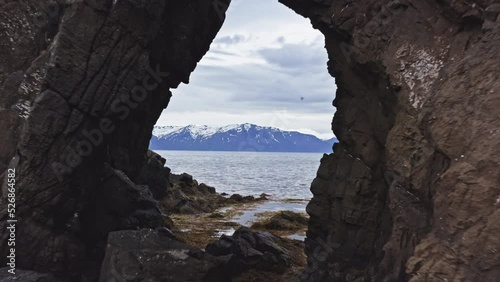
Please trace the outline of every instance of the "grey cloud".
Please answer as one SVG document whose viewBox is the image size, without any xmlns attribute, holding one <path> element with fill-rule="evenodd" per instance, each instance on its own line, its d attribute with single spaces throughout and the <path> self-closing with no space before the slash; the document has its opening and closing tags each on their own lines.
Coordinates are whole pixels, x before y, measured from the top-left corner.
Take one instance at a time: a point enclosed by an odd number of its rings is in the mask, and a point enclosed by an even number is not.
<svg viewBox="0 0 500 282">
<path fill-rule="evenodd" d="M 311 68 L 304 66 L 302 73 L 293 75 L 275 68 L 253 64 L 247 64 L 237 67 L 210 66 L 200 65 L 191 80 L 192 85 L 203 86 L 194 88 L 188 85 L 184 87 L 181 92 L 192 97 L 196 96 L 200 98 L 199 108 L 213 107 L 223 111 L 253 110 L 273 110 L 285 108 L 294 111 L 316 113 L 332 113 L 334 109 L 331 104 L 335 94 L 335 86 L 334 79 L 327 74 L 326 66 L 319 69 L 315 66 Z M 206 98 L 216 95 L 219 99 Z M 190 108 L 196 105 L 189 103 Z"/>
<path fill-rule="evenodd" d="M 304 44 L 285 44 L 280 48 L 267 48 L 259 50 L 258 53 L 269 63 L 287 69 L 291 68 L 295 69 L 299 68 L 315 66 L 324 66 L 327 59 L 326 51 L 315 46 Z"/>
<path fill-rule="evenodd" d="M 246 37 L 242 35 L 238 34 L 234 34 L 236 35 L 220 37 L 213 42 L 215 43 L 231 45 L 234 45 L 245 41 L 246 39 Z"/>
<path fill-rule="evenodd" d="M 296 123 L 297 127 L 319 128 L 326 127 L 325 131 L 329 131 L 330 122 L 335 110 L 331 102 L 335 95 L 336 88 L 334 80 L 327 72 L 327 55 L 322 46 L 323 37 L 311 28 L 311 32 L 316 32 L 320 41 L 315 44 L 291 44 L 287 42 L 300 42 L 300 36 L 293 33 L 280 33 L 281 27 L 286 28 L 290 22 L 296 23 L 300 21 L 310 27 L 310 22 L 287 8 L 276 1 L 262 0 L 245 1 L 241 0 L 233 0 L 222 31 L 205 58 L 192 74 L 189 85 L 181 85 L 174 93 L 174 97 L 166 111 L 177 119 L 182 120 L 182 115 L 195 116 L 199 113 L 208 111 L 220 114 L 254 116 L 283 110 L 298 116 L 309 117 L 304 123 Z M 273 28 L 278 32 L 266 33 L 272 34 L 271 41 L 280 48 L 271 48 L 265 45 L 259 45 L 259 37 L 262 31 L 262 26 Z M 251 60 L 239 60 L 244 55 L 238 53 L 238 49 L 244 47 L 246 43 L 256 46 L 251 57 L 256 63 L 245 63 Z M 230 118 L 226 121 L 221 121 L 221 125 L 233 123 Z M 325 116 L 319 122 L 312 117 Z M 229 64 L 217 64 L 223 59 Z M 232 60 L 243 63 L 231 64 Z"/>
</svg>

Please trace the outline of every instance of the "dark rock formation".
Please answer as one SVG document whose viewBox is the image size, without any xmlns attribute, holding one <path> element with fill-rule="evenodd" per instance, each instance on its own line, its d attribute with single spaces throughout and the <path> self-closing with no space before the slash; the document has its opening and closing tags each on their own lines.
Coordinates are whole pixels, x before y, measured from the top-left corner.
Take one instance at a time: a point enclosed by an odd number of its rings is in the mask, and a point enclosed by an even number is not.
<svg viewBox="0 0 500 282">
<path fill-rule="evenodd" d="M 432 1 L 385 0 L 348 1 L 279 0 L 300 14 L 311 19 L 312 24 L 324 34 L 329 58 L 328 69 L 337 82 L 338 90 L 334 105 L 338 108 L 331 126 L 341 143 L 334 147 L 335 155 L 325 155 L 311 188 L 314 197 L 306 209 L 311 216 L 306 247 L 310 266 L 302 278 L 307 281 L 500 281 L 500 238 L 496 235 L 500 229 L 500 170 L 500 131 L 500 81 L 500 22 L 498 4 L 495 0 L 459 1 L 452 0 Z"/>
<path fill-rule="evenodd" d="M 215 211 L 219 208 L 229 205 L 234 204 L 252 203 L 267 200 L 266 195 L 264 194 L 257 198 L 253 196 L 243 196 L 238 194 L 234 194 L 227 198 L 221 194 L 217 193 L 215 188 L 202 183 L 199 184 L 192 176 L 186 173 L 180 174 L 182 175 L 171 174 L 169 179 L 171 187 L 167 191 L 166 196 L 160 200 L 160 204 L 163 211 L 169 214 L 171 213 L 180 214 L 191 214 L 210 213 Z"/>
<path fill-rule="evenodd" d="M 496 0 L 413 0 L 279 0 L 310 20 L 313 26 L 323 32 L 330 61 L 327 69 L 337 80 L 336 114 L 331 126 L 340 141 L 333 155 L 326 155 L 311 188 L 315 196 L 307 208 L 311 216 L 306 249 L 310 265 L 302 278 L 309 281 L 500 281 L 500 169 L 500 110 L 500 51 L 500 10 Z M 7 168 L 16 169 L 17 268 L 52 273 L 68 281 L 96 281 L 109 231 L 162 225 L 162 216 L 144 185 L 149 185 L 154 197 L 161 198 L 164 192 L 161 187 L 166 172 L 161 166 L 162 161 L 147 155 L 153 125 L 170 100 L 170 89 L 186 81 L 222 24 L 228 0 L 192 0 L 176 1 L 142 0 L 24 1 L 2 0 L 0 6 L 0 177 L 4 178 Z M 7 190 L 3 180 L 2 207 L 0 211 L 0 263 L 4 266 L 8 250 L 6 222 L 9 216 L 5 207 Z M 148 169 L 164 175 L 157 179 L 148 178 Z"/>
<path fill-rule="evenodd" d="M 140 282 L 144 281 L 157 282 L 193 282 L 206 281 L 221 282 L 228 281 L 228 275 L 221 271 L 225 261 L 212 256 L 200 250 L 177 241 L 159 231 L 148 229 L 134 231 L 119 231 L 110 233 L 106 250 L 106 256 L 103 263 L 99 282 Z"/>
<path fill-rule="evenodd" d="M 194 214 L 214 212 L 218 208 L 224 205 L 227 199 L 221 195 L 216 193 L 216 189 L 203 183 L 199 184 L 192 176 L 186 173 L 180 175 L 170 174 L 170 178 L 171 186 L 168 190 L 166 197 L 161 200 L 161 206 L 164 211 L 168 213 L 189 214 Z"/>
<path fill-rule="evenodd" d="M 270 217 L 266 219 L 259 221 L 255 222 L 251 227 L 253 229 L 269 230 L 280 231 L 294 231 L 305 230 L 307 226 L 308 222 L 308 218 L 302 214 L 291 211 L 279 211 L 274 214 Z"/>
<path fill-rule="evenodd" d="M 162 161 L 147 155 L 149 142 L 154 124 L 171 97 L 170 89 L 187 82 L 197 63 L 207 51 L 211 42 L 222 25 L 228 0 L 198 0 L 176 1 L 144 0 L 96 0 L 74 1 L 60 0 L 38 1 L 33 0 L 15 1 L 0 1 L 0 77 L 0 174 L 8 168 L 16 169 L 17 268 L 53 273 L 70 281 L 96 281 L 108 233 L 114 230 L 161 226 L 161 215 L 144 185 L 148 185 L 156 198 L 163 196 L 164 191 L 156 188 L 162 177 L 155 179 L 149 177 L 147 171 L 156 170 L 163 174 Z M 8 250 L 6 222 L 8 215 L 6 208 L 6 190 L 4 185 L 0 215 L 0 263 L 4 266 Z"/>
<path fill-rule="evenodd" d="M 145 163 L 139 175 L 137 182 L 140 183 L 146 184 L 153 195 L 154 199 L 163 199 L 167 195 L 170 184 L 170 175 L 171 169 L 165 166 L 166 160 L 158 154 L 150 150 L 149 150 L 147 154 L 147 158 Z"/>
<path fill-rule="evenodd" d="M 234 275 L 253 269 L 272 271 L 283 271 L 291 265 L 291 259 L 289 251 L 283 247 L 284 240 L 269 233 L 265 232 L 254 232 L 246 227 L 241 227 L 230 237 L 224 235 L 217 241 L 206 246 L 206 252 L 212 255 L 219 257 L 229 256 L 230 258 L 227 263 L 226 268 L 228 272 Z"/>
</svg>

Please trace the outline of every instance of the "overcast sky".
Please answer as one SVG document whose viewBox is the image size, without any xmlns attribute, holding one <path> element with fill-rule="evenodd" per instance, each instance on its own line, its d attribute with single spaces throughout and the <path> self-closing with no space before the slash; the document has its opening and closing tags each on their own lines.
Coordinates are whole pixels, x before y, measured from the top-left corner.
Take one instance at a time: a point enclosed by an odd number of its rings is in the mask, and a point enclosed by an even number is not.
<svg viewBox="0 0 500 282">
<path fill-rule="evenodd" d="M 309 21 L 296 14 L 276 0 L 233 0 L 228 12 L 225 23 L 211 47 L 210 51 L 202 60 L 190 78 L 190 84 L 181 86 L 173 91 L 171 102 L 158 121 L 157 125 L 187 125 L 191 124 L 221 126 L 238 123 L 251 123 L 314 134 L 322 138 L 333 138 L 330 126 L 335 109 L 332 105 L 336 89 L 334 80 L 327 72 L 327 55 L 324 46 L 324 38 L 320 32 L 313 29 Z"/>
</svg>

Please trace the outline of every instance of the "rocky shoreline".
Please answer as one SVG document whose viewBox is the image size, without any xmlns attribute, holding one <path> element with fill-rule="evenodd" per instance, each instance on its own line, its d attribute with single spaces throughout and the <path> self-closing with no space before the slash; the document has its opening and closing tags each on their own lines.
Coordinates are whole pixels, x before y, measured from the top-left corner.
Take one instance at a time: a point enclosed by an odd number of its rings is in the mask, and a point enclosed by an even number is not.
<svg viewBox="0 0 500 282">
<path fill-rule="evenodd" d="M 161 200 L 161 206 L 167 213 L 188 214 L 196 214 L 213 212 L 219 208 L 234 204 L 258 203 L 267 200 L 267 195 L 263 194 L 258 197 L 250 196 L 243 196 L 238 194 L 230 195 L 217 193 L 214 187 L 212 187 L 204 183 L 198 183 L 191 175 L 184 173 L 180 175 L 177 175 L 170 173 L 170 188 L 169 188 L 165 198 Z"/>
<path fill-rule="evenodd" d="M 150 150 L 148 164 L 150 169 L 143 171 L 157 184 L 150 193 L 145 190 L 138 192 L 144 199 L 137 202 L 143 208 L 146 203 L 158 209 L 137 213 L 141 220 L 148 219 L 152 224 L 136 230 L 126 230 L 116 231 L 109 234 L 103 262 L 100 272 L 100 281 L 190 281 L 255 281 L 256 277 L 264 277 L 270 281 L 291 281 L 299 275 L 306 265 L 303 240 L 290 239 L 286 236 L 300 233 L 305 236 L 308 218 L 303 214 L 286 211 L 269 211 L 264 208 L 272 204 L 287 205 L 297 205 L 297 203 L 278 202 L 268 199 L 269 195 L 250 196 L 219 194 L 214 187 L 198 182 L 190 175 L 185 173 L 180 175 L 172 174 L 169 168 L 165 167 L 165 159 Z M 197 270 L 187 276 L 184 272 L 185 268 Z M 158 269 L 159 266 L 168 266 L 168 273 Z M 118 200 L 121 195 L 115 194 L 113 199 Z M 238 219 L 247 213 L 246 220 Z M 134 275 L 126 276 L 136 270 Z"/>
</svg>

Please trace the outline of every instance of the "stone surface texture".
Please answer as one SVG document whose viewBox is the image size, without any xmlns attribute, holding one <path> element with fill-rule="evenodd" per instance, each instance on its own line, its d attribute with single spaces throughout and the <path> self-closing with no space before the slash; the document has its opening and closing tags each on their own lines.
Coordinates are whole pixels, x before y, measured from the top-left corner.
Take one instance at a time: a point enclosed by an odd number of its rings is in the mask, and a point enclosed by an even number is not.
<svg viewBox="0 0 500 282">
<path fill-rule="evenodd" d="M 204 281 L 219 282 L 230 281 L 228 277 L 224 274 L 223 267 L 224 260 L 219 259 L 208 254 L 203 251 L 179 242 L 156 230 L 146 229 L 135 231 L 126 230 L 109 233 L 107 248 L 101 271 L 100 282 L 140 282 L 144 281 L 153 282 L 191 282 Z"/>
<path fill-rule="evenodd" d="M 309 266 L 302 279 L 312 281 L 500 281 L 500 183 L 500 80 L 500 24 L 498 20 L 498 1 L 491 0 L 467 1 L 445 0 L 441 1 L 377 0 L 350 1 L 330 0 L 279 0 L 310 20 L 324 35 L 329 58 L 328 70 L 336 79 L 338 88 L 334 106 L 338 107 L 331 127 L 340 141 L 332 155 L 325 155 L 311 188 L 314 196 L 306 209 L 311 216 L 306 244 Z"/>
<path fill-rule="evenodd" d="M 194 0 L 176 1 L 148 0 L 43 0 L 1 0 L 0 5 L 0 152 L 0 173 L 3 179 L 7 168 L 16 168 L 17 268 L 52 273 L 67 281 L 97 281 L 109 232 L 123 229 L 154 228 L 163 224 L 156 200 L 166 194 L 164 189 L 168 189 L 168 172 L 162 168 L 164 161 L 147 152 L 154 124 L 169 102 L 171 95 L 170 89 L 189 81 L 189 76 L 209 47 L 223 23 L 229 1 Z M 8 191 L 4 184 L 0 212 L 0 263 L 4 266 L 8 250 L 6 221 L 9 217 L 6 204 Z M 156 170 L 159 177 L 150 177 Z"/>
</svg>

